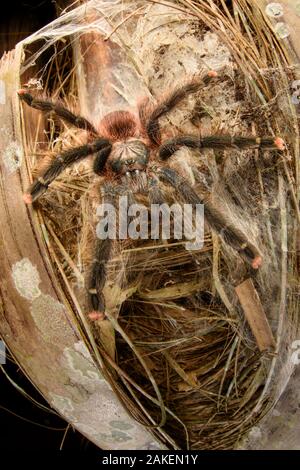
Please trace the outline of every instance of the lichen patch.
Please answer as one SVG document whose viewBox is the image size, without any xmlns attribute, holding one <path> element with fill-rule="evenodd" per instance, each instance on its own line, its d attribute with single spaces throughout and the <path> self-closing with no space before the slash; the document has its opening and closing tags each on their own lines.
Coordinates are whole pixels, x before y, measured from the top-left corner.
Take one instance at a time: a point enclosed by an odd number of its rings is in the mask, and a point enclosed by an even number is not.
<svg viewBox="0 0 300 470">
<path fill-rule="evenodd" d="M 64 352 L 62 362 L 67 370 L 68 374 L 73 382 L 85 388 L 86 391 L 90 394 L 94 393 L 99 386 L 103 386 L 108 387 L 104 380 L 104 379 L 93 363 L 92 360 L 84 355 L 73 347 L 68 347 L 64 349 Z M 74 343 L 77 344 L 77 348 L 78 350 L 78 343 Z"/>
<path fill-rule="evenodd" d="M 15 141 L 11 141 L 7 146 L 3 154 L 3 161 L 6 169 L 10 174 L 15 172 L 18 168 L 19 169 L 22 163 L 23 155 L 22 149 L 19 144 Z"/>
<path fill-rule="evenodd" d="M 280 39 L 284 39 L 288 37 L 290 34 L 290 29 L 288 25 L 284 22 L 279 22 L 275 25 L 274 30 Z"/>
<path fill-rule="evenodd" d="M 64 305 L 49 295 L 41 294 L 36 298 L 34 299 L 30 308 L 32 317 L 36 325 L 42 334 L 45 340 L 59 346 L 62 344 L 73 344 L 75 337 L 66 318 L 66 314 Z"/>
<path fill-rule="evenodd" d="M 272 2 L 274 3 L 270 3 L 267 5 L 265 10 L 267 15 L 274 18 L 278 18 L 282 16 L 284 12 L 283 9 L 283 5 L 277 2 Z"/>
<path fill-rule="evenodd" d="M 74 405 L 71 399 L 67 397 L 55 394 L 56 393 L 50 393 L 50 404 L 63 415 L 66 419 L 70 420 L 70 422 L 76 422 L 77 420 L 75 414 L 73 413 L 75 410 Z"/>
<path fill-rule="evenodd" d="M 12 266 L 12 275 L 15 287 L 21 296 L 31 301 L 32 301 L 41 295 L 41 292 L 39 288 L 39 285 L 41 281 L 37 268 L 31 262 L 28 258 L 24 258 Z"/>
</svg>

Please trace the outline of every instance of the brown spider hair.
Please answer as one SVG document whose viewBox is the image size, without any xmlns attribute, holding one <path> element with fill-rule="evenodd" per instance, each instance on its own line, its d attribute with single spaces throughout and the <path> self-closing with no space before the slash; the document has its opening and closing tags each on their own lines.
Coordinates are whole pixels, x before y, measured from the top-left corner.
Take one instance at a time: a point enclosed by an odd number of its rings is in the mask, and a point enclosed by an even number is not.
<svg viewBox="0 0 300 470">
<path fill-rule="evenodd" d="M 130 137 L 137 137 L 138 131 L 138 124 L 134 114 L 128 111 L 120 110 L 122 111 L 116 111 L 109 113 L 100 121 L 99 128 L 99 134 L 113 142 L 125 140 Z"/>
</svg>

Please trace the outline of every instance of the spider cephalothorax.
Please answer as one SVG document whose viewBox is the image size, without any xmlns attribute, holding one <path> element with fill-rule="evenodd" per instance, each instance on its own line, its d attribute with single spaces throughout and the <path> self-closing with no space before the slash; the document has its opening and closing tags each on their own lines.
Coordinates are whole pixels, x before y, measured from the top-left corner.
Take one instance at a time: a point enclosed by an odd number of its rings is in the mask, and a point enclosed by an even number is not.
<svg viewBox="0 0 300 470">
<path fill-rule="evenodd" d="M 26 90 L 19 90 L 19 97 L 31 107 L 48 112 L 52 111 L 59 117 L 78 128 L 86 130 L 90 139 L 87 144 L 65 151 L 56 157 L 46 169 L 33 183 L 24 197 L 25 203 L 31 203 L 39 198 L 47 189 L 50 183 L 67 167 L 92 154 L 95 155 L 93 165 L 94 173 L 111 179 L 109 185 L 103 185 L 102 192 L 105 198 L 105 188 L 109 186 L 109 199 L 116 199 L 122 192 L 125 185 L 148 192 L 150 202 L 156 202 L 160 182 L 169 185 L 181 198 L 184 202 L 192 204 L 204 204 L 206 220 L 213 229 L 254 269 L 258 269 L 262 262 L 262 256 L 258 248 L 252 244 L 241 230 L 228 220 L 226 216 L 210 202 L 210 198 L 198 194 L 184 177 L 167 165 L 167 160 L 181 147 L 201 150 L 207 148 L 216 149 L 237 148 L 241 149 L 254 148 L 284 150 L 284 141 L 279 137 L 250 137 L 218 135 L 203 137 L 195 135 L 180 135 L 162 143 L 159 119 L 174 109 L 188 94 L 197 92 L 201 87 L 205 86 L 217 77 L 217 72 L 211 71 L 201 79 L 194 79 L 165 96 L 156 106 L 150 106 L 148 99 L 139 103 L 137 114 L 127 111 L 118 111 L 107 114 L 96 128 L 85 118 L 77 116 L 62 106 L 47 100 L 36 99 Z M 112 241 L 108 239 L 97 239 L 94 259 L 88 283 L 89 300 L 91 310 L 90 319 L 101 318 L 105 309 L 102 291 L 105 283 L 106 265 L 111 256 Z"/>
<path fill-rule="evenodd" d="M 150 151 L 146 144 L 140 140 L 134 139 L 126 139 L 128 140 L 115 143 L 112 148 L 109 158 L 108 162 L 113 172 L 117 174 L 123 175 L 128 173 L 133 172 L 145 171 L 149 160 Z"/>
</svg>

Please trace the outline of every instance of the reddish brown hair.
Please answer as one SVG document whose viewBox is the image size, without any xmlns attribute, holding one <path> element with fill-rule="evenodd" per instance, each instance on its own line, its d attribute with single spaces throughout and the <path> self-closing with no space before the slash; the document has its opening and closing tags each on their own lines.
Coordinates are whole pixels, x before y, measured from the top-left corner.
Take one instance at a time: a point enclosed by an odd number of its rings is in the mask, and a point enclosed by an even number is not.
<svg viewBox="0 0 300 470">
<path fill-rule="evenodd" d="M 134 137 L 137 135 L 138 125 L 135 116 L 131 113 L 127 111 L 116 111 L 108 114 L 104 117 L 100 123 L 99 127 L 99 131 L 100 135 L 113 141 L 124 140 L 130 137 Z"/>
</svg>

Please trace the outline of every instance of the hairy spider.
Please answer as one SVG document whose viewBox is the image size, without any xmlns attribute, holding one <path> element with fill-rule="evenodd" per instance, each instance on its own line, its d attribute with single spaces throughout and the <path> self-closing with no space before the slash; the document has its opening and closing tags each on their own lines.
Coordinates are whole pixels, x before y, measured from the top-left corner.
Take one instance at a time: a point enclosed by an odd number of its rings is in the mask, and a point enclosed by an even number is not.
<svg viewBox="0 0 300 470">
<path fill-rule="evenodd" d="M 165 96 L 156 106 L 150 106 L 147 99 L 138 105 L 138 115 L 128 111 L 118 111 L 109 113 L 101 120 L 97 129 L 86 119 L 71 112 L 59 104 L 46 100 L 35 98 L 24 89 L 18 91 L 19 97 L 31 107 L 46 112 L 52 112 L 70 124 L 87 131 L 89 136 L 89 143 L 63 152 L 54 159 L 45 170 L 33 183 L 24 196 L 25 203 L 29 204 L 38 199 L 47 189 L 50 184 L 65 168 L 94 153 L 93 169 L 96 174 L 106 176 L 110 183 L 103 185 L 102 192 L 105 199 L 116 204 L 116 198 L 133 186 L 146 189 L 151 203 L 156 203 L 160 193 L 159 186 L 161 181 L 173 188 L 187 204 L 205 204 L 205 217 L 211 228 L 215 231 L 247 261 L 256 270 L 262 265 L 262 256 L 259 250 L 249 241 L 244 233 L 224 216 L 221 211 L 212 205 L 209 198 L 199 195 L 185 178 L 176 171 L 168 167 L 166 161 L 181 147 L 196 149 L 256 148 L 284 150 L 284 141 L 279 137 L 251 137 L 216 135 L 201 137 L 193 135 L 180 135 L 162 143 L 159 119 L 171 111 L 188 95 L 206 86 L 217 77 L 216 71 L 210 71 L 201 79 L 194 79 Z M 97 238 L 94 259 L 88 281 L 88 292 L 90 308 L 90 319 L 103 318 L 105 307 L 102 292 L 106 277 L 106 266 L 112 254 L 112 241 L 108 238 L 104 240 Z"/>
</svg>

